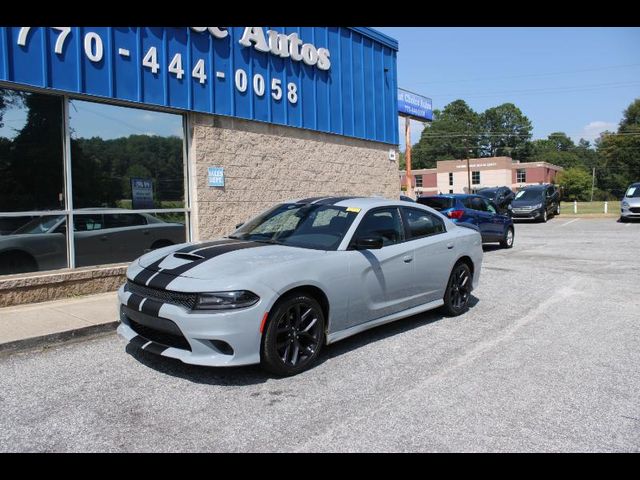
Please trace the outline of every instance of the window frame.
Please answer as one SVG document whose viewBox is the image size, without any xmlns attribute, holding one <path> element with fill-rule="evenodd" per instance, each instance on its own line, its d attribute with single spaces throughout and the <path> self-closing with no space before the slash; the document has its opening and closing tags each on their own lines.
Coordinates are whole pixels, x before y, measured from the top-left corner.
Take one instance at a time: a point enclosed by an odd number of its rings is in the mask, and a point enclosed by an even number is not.
<svg viewBox="0 0 640 480">
<path fill-rule="evenodd" d="M 401 226 L 400 230 L 401 240 L 391 245 L 383 245 L 381 249 L 401 244 L 407 241 L 406 235 L 407 235 L 405 223 L 399 206 L 395 205 L 390 206 L 384 206 L 372 208 L 364 213 L 347 244 L 346 250 L 356 250 L 355 245 L 355 240 L 357 239 L 361 226 L 368 215 L 373 214 L 379 211 L 395 209 L 399 217 Z"/>
<path fill-rule="evenodd" d="M 526 169 L 516 169 L 516 183 L 526 183 Z"/>
<path fill-rule="evenodd" d="M 454 184 L 454 176 L 453 172 L 448 172 L 449 178 L 448 176 L 449 182 L 449 186 L 453 186 Z"/>
<path fill-rule="evenodd" d="M 405 206 L 400 207 L 400 211 L 402 218 L 403 226 L 404 224 L 406 242 L 435 236 L 444 234 L 448 231 L 445 223 L 441 218 L 434 214 L 426 210 L 415 207 Z M 415 210 L 420 212 L 432 218 L 438 222 L 442 225 L 443 231 L 441 232 L 434 232 L 429 234 L 417 236 L 414 237 L 410 232 L 408 219 L 405 215 L 408 210 Z"/>
<path fill-rule="evenodd" d="M 480 171 L 472 171 L 471 174 L 471 181 L 472 185 L 480 185 L 481 183 L 481 178 Z M 477 182 L 475 178 L 475 177 L 477 176 Z"/>
<path fill-rule="evenodd" d="M 128 209 L 100 208 L 100 214 L 136 214 L 183 213 L 185 221 L 185 242 L 191 241 L 193 237 L 192 212 L 193 198 L 194 193 L 190 186 L 191 162 L 189 154 L 191 143 L 189 135 L 191 131 L 190 115 L 183 111 L 166 107 L 159 107 L 116 99 L 105 99 L 83 94 L 64 94 L 46 89 L 22 85 L 15 85 L 10 82 L 0 81 L 0 89 L 4 89 L 16 91 L 50 96 L 62 99 L 63 109 L 62 125 L 60 127 L 62 138 L 64 209 L 50 210 L 30 210 L 10 212 L 0 212 L 0 218 L 7 217 L 63 215 L 66 221 L 66 225 L 74 225 L 74 216 L 91 213 L 86 209 L 74 209 L 71 158 L 71 138 L 70 115 L 69 107 L 72 100 L 76 100 L 104 104 L 117 107 L 132 108 L 143 111 L 168 113 L 180 116 L 182 120 L 182 145 L 184 204 L 183 208 L 155 209 Z M 54 270 L 38 270 L 21 275 L 29 275 L 63 271 L 76 269 L 75 246 L 75 231 L 67 229 L 66 240 L 67 256 L 66 267 Z M 88 268 L 96 268 L 105 265 L 125 265 L 131 262 L 118 262 L 92 265 Z"/>
</svg>

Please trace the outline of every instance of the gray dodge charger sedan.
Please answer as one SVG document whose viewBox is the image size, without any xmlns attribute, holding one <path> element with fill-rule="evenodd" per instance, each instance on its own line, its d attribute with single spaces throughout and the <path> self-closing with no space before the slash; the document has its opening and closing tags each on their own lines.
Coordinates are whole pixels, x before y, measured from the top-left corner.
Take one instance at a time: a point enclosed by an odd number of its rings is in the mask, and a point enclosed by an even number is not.
<svg viewBox="0 0 640 480">
<path fill-rule="evenodd" d="M 241 226 L 231 236 L 210 242 L 181 244 L 159 249 L 142 256 L 127 269 L 127 283 L 119 289 L 120 321 L 118 333 L 133 345 L 153 353 L 198 365 L 225 366 L 261 363 L 264 368 L 278 375 L 294 375 L 310 367 L 317 359 L 322 347 L 370 328 L 439 307 L 449 315 L 459 315 L 467 310 L 470 293 L 478 283 L 483 255 L 481 235 L 476 231 L 457 225 L 428 206 L 379 198 L 331 197 L 302 199 L 277 205 Z"/>
</svg>

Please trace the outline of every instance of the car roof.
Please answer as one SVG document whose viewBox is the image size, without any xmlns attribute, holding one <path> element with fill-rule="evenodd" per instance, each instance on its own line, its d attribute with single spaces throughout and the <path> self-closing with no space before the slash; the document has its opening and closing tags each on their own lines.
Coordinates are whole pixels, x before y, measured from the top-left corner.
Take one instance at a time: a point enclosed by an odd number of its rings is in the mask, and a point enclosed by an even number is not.
<svg viewBox="0 0 640 480">
<path fill-rule="evenodd" d="M 547 184 L 544 184 L 540 185 L 529 185 L 525 186 L 520 190 L 532 190 L 545 189 L 554 185 Z"/>
<path fill-rule="evenodd" d="M 476 194 L 457 194 L 453 193 L 455 194 L 441 194 L 424 196 L 418 197 L 421 198 L 434 198 L 432 197 L 439 198 L 457 198 L 476 197 L 480 195 Z"/>
<path fill-rule="evenodd" d="M 332 205 L 342 207 L 350 207 L 366 209 L 378 206 L 395 205 L 402 205 L 407 206 L 408 201 L 397 199 L 391 199 L 379 196 L 364 197 L 362 196 L 329 196 L 325 197 L 314 197 L 291 200 L 283 203 L 305 203 L 331 206 Z"/>
</svg>

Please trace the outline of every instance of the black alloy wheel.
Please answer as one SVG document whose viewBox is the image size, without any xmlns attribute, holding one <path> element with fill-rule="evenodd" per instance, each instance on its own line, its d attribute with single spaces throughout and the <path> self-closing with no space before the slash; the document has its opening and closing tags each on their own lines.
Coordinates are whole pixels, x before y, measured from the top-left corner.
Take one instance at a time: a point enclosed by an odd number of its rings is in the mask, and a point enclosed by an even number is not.
<svg viewBox="0 0 640 480">
<path fill-rule="evenodd" d="M 456 316 L 461 314 L 468 310 L 468 304 L 470 296 L 472 283 L 472 277 L 470 269 L 466 263 L 458 263 L 454 268 L 449 279 L 444 299 L 444 304 L 443 308 L 446 313 L 451 316 Z"/>
<path fill-rule="evenodd" d="M 297 294 L 280 300 L 270 315 L 261 351 L 262 367 L 277 375 L 287 376 L 294 375 L 303 371 L 311 366 L 317 358 L 324 342 L 324 329 L 325 321 L 322 309 L 315 299 L 304 294 Z"/>
</svg>

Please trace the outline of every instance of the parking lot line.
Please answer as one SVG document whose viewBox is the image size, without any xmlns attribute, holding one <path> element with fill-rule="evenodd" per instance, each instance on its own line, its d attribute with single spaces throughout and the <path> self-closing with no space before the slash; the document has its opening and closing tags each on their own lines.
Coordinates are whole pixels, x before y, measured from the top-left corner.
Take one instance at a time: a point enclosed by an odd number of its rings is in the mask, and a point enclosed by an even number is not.
<svg viewBox="0 0 640 480">
<path fill-rule="evenodd" d="M 576 219 L 574 219 L 559 226 L 562 227 L 577 221 L 581 219 L 578 218 Z"/>
</svg>

